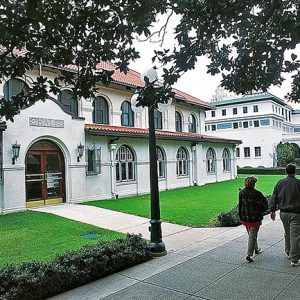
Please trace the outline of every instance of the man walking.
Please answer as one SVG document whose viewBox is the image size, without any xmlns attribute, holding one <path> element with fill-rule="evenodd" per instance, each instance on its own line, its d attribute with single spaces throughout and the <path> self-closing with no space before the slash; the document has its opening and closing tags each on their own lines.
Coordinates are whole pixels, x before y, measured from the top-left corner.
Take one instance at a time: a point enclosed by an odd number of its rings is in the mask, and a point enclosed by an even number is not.
<svg viewBox="0 0 300 300">
<path fill-rule="evenodd" d="M 290 257 L 291 261 L 291 266 L 294 267 L 300 266 L 300 181 L 295 177 L 296 171 L 296 166 L 292 164 L 287 164 L 286 169 L 287 176 L 285 179 L 279 180 L 275 186 L 271 199 L 270 204 L 271 214 L 271 218 L 274 222 L 276 216 L 275 212 L 277 208 L 280 210 L 280 218 L 283 224 L 285 233 L 285 250 L 286 254 Z"/>
</svg>

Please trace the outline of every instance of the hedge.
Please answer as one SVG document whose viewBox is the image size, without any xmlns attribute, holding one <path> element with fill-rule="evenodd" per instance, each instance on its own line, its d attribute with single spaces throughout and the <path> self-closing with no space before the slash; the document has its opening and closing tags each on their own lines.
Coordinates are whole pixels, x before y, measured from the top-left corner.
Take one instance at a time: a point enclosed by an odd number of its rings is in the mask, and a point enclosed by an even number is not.
<svg viewBox="0 0 300 300">
<path fill-rule="evenodd" d="M 285 168 L 283 167 L 270 168 L 260 167 L 256 168 L 248 167 L 241 167 L 243 168 L 238 168 L 238 174 L 258 174 L 277 175 L 285 175 Z M 296 172 L 298 176 L 300 173 L 300 169 L 297 169 Z"/>
<path fill-rule="evenodd" d="M 68 252 L 58 256 L 54 259 L 48 262 L 32 262 L 24 263 L 18 266 L 8 266 L 0 270 L 0 299 L 11 300 L 21 300 L 45 299 L 58 294 L 85 284 L 100 278 L 137 264 L 147 261 L 151 258 L 146 243 L 140 236 L 134 235 L 128 235 L 126 238 L 118 239 L 112 242 L 103 242 L 99 244 L 91 246 L 87 246 L 78 251 Z"/>
</svg>

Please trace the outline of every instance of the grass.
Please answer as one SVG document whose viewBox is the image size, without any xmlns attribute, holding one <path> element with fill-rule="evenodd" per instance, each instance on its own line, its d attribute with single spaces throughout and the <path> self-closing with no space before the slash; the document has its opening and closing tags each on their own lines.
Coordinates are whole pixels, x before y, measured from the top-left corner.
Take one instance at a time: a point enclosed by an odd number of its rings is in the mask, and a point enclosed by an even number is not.
<svg viewBox="0 0 300 300">
<path fill-rule="evenodd" d="M 118 233 L 100 228 L 90 225 L 70 220 L 64 218 L 49 214 L 37 212 L 29 212 L 24 212 L 12 213 L 0 216 L 0 267 L 4 267 L 7 264 L 18 264 L 22 262 L 35 260 L 42 261 L 50 260 L 58 254 L 71 250 L 76 250 L 86 245 L 90 245 L 105 241 L 116 239 L 124 236 L 124 234 Z M 93 239 L 86 239 L 80 236 L 88 233 L 97 233 L 99 236 Z"/>
<path fill-rule="evenodd" d="M 209 226 L 217 217 L 220 213 L 225 212 L 237 205 L 238 197 L 238 188 L 244 186 L 244 179 L 247 175 L 241 175 L 238 179 L 222 182 L 208 184 L 204 186 L 198 186 L 160 192 L 160 198 L 161 216 L 162 220 L 173 223 L 197 227 L 202 227 Z M 90 205 L 150 218 L 150 195 L 137 196 L 124 198 L 117 200 L 103 200 L 87 202 L 85 205 Z M 258 180 L 256 188 L 261 191 L 266 195 L 272 194 L 273 188 L 276 182 L 280 179 L 286 177 L 283 175 L 257 175 Z"/>
</svg>

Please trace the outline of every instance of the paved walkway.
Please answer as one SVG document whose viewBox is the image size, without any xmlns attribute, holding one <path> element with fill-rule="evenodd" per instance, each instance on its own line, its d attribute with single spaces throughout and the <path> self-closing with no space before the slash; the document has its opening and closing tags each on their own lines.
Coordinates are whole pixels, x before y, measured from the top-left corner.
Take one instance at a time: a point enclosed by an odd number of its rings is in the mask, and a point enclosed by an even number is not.
<svg viewBox="0 0 300 300">
<path fill-rule="evenodd" d="M 254 263 L 245 263 L 247 237 L 242 226 L 231 228 L 193 228 L 164 223 L 162 228 L 168 255 L 125 270 L 70 291 L 52 298 L 52 300 L 90 300 L 103 299 L 107 300 L 148 299 L 187 299 L 194 300 L 198 299 L 237 300 L 269 299 L 284 300 L 300 298 L 300 268 L 293 268 L 289 266 L 290 262 L 285 255 L 283 247 L 283 230 L 280 220 L 273 222 L 267 217 L 259 233 L 259 242 L 263 252 L 254 258 Z M 145 238 L 149 237 L 148 228 L 149 220 L 142 218 L 88 206 L 76 205 L 58 205 L 49 207 L 39 208 L 35 210 L 52 213 L 98 226 L 124 232 L 137 233 L 141 232 Z"/>
</svg>

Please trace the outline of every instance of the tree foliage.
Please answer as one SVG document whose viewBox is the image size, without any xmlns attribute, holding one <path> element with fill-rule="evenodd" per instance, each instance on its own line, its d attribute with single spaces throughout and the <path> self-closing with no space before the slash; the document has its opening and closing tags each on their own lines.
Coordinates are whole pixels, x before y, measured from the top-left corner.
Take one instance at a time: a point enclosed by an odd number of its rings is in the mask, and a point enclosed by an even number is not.
<svg viewBox="0 0 300 300">
<path fill-rule="evenodd" d="M 283 143 L 281 142 L 277 145 L 276 149 L 277 155 L 277 166 L 281 167 L 285 167 L 287 164 L 292 163 L 295 161 L 295 152 L 293 144 L 286 142 L 288 143 Z"/>
<path fill-rule="evenodd" d="M 74 63 L 77 67 L 75 72 L 62 71 L 53 81 L 41 75 L 27 92 L 16 97 L 11 101 L 0 100 L 0 114 L 12 119 L 21 107 L 27 106 L 39 99 L 46 100 L 49 85 L 51 92 L 58 93 L 63 83 L 73 86 L 74 95 L 88 97 L 94 93 L 96 81 L 109 84 L 113 70 L 95 70 L 98 62 L 112 61 L 121 71 L 126 72 L 129 62 L 140 57 L 133 44 L 136 35 L 144 35 L 147 39 L 151 34 L 151 26 L 162 15 L 172 12 L 181 18 L 175 29 L 174 45 L 169 49 L 156 50 L 153 60 L 159 65 L 164 65 L 163 84 L 166 89 L 165 96 L 170 95 L 168 91 L 183 73 L 194 68 L 198 57 L 205 55 L 212 60 L 207 66 L 207 72 L 213 75 L 222 73 L 222 86 L 232 92 L 245 94 L 257 90 L 266 90 L 271 84 L 280 85 L 283 81 L 283 73 L 293 73 L 293 81 L 288 99 L 298 101 L 300 94 L 300 61 L 295 53 L 285 58 L 286 51 L 295 49 L 299 42 L 300 32 L 299 0 L 225 0 L 221 1 L 207 0 L 123 0 L 119 1 L 107 0 L 7 0 L 0 3 L 0 43 L 3 47 L 0 56 L 0 79 L 22 77 L 40 63 L 60 68 Z M 16 55 L 14 49 L 28 49 L 24 55 Z"/>
</svg>

